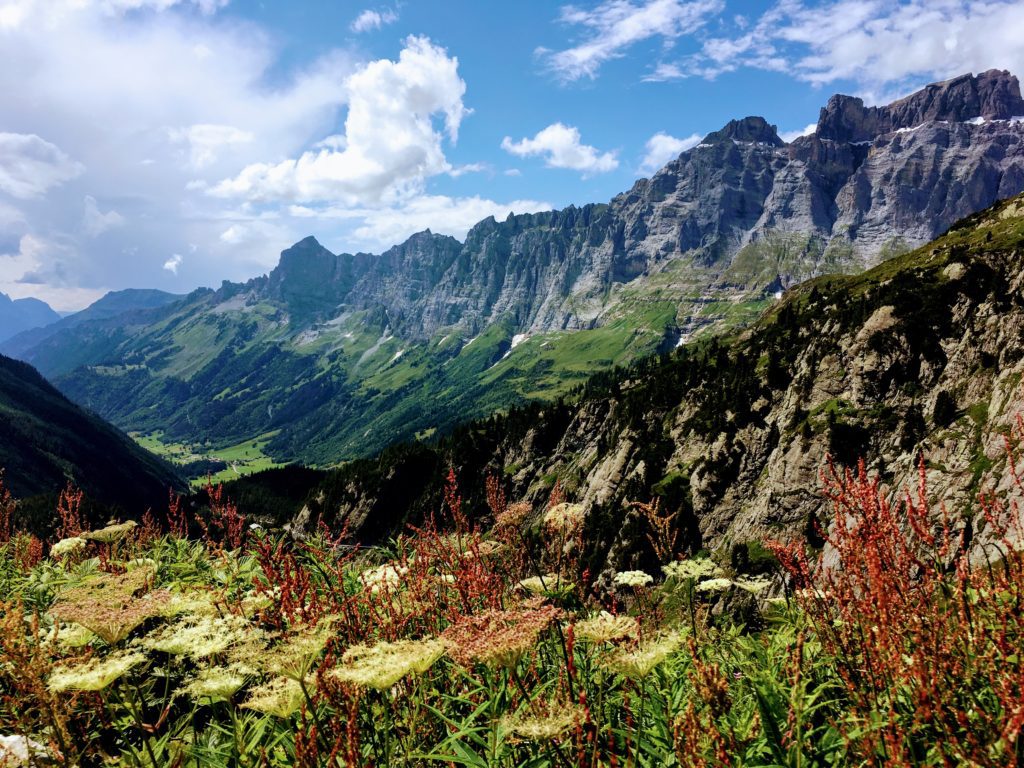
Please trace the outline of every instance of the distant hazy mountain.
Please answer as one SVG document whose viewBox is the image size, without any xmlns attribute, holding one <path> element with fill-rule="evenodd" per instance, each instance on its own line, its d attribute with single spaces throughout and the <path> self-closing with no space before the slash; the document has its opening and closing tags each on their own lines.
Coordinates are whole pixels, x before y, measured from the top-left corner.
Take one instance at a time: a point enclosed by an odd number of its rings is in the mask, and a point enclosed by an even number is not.
<svg viewBox="0 0 1024 768">
<path fill-rule="evenodd" d="M 0 343 L 26 330 L 48 325 L 60 320 L 61 316 L 43 301 L 33 298 L 28 298 L 12 300 L 6 294 L 0 293 Z"/>
<path fill-rule="evenodd" d="M 57 316 L 42 327 L 27 326 L 14 333 L 0 339 L 0 352 L 15 357 L 20 357 L 28 350 L 38 346 L 48 338 L 79 326 L 90 321 L 107 320 L 137 311 L 161 307 L 184 297 L 155 289 L 127 289 L 119 291 L 109 292 L 84 310 L 63 317 Z"/>
<path fill-rule="evenodd" d="M 528 399 L 554 399 L 597 371 L 679 345 L 697 334 L 755 319 L 785 287 L 824 273 L 856 272 L 935 237 L 960 218 L 1024 189 L 1024 104 L 1017 79 L 1006 72 L 992 71 L 932 85 L 886 107 L 865 107 L 860 99 L 835 95 L 821 111 L 816 131 L 787 145 L 761 116 L 734 120 L 609 203 L 481 221 L 462 242 L 426 231 L 381 254 L 333 254 L 310 237 L 287 249 L 270 275 L 195 293 L 178 302 L 62 329 L 40 343 L 2 347 L 36 365 L 70 396 L 127 429 L 163 432 L 164 439 L 232 444 L 261 436 L 274 458 L 326 463 L 368 454 L 398 439 L 421 436 Z"/>
<path fill-rule="evenodd" d="M 139 516 L 149 507 L 156 509 L 166 504 L 167 490 L 183 485 L 172 468 L 160 459 L 142 449 L 120 431 L 71 402 L 29 365 L 0 355 L 0 466 L 6 470 L 4 481 L 17 498 L 56 494 L 70 479 L 96 501 L 121 507 L 127 515 Z"/>
</svg>

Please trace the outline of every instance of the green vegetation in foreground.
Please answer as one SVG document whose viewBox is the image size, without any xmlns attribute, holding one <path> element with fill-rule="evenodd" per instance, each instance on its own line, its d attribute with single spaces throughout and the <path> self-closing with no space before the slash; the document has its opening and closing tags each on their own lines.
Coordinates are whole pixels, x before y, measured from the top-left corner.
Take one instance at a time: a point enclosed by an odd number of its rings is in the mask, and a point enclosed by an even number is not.
<svg viewBox="0 0 1024 768">
<path fill-rule="evenodd" d="M 194 446 L 176 442 L 164 442 L 162 433 L 146 434 L 130 433 L 131 437 L 142 447 L 181 468 L 193 489 L 204 487 L 209 480 L 216 484 L 230 481 L 269 469 L 283 466 L 264 453 L 264 449 L 277 432 L 273 432 L 232 446 L 217 448 L 210 446 Z"/>
<path fill-rule="evenodd" d="M 579 557 L 591 523 L 582 507 L 553 496 L 544 509 L 506 503 L 497 480 L 488 480 L 490 532 L 469 525 L 485 511 L 464 509 L 453 473 L 448 475 L 443 531 L 431 523 L 372 551 L 342 546 L 324 533 L 299 545 L 250 529 L 236 507 L 217 492 L 195 526 L 202 539 L 183 538 L 189 523 L 180 504 L 167 513 L 172 535 L 131 523 L 82 532 L 75 502 L 61 509 L 60 540 L 48 545 L 6 526 L 14 502 L 0 490 L 0 733 L 11 734 L 0 749 L 25 751 L 29 762 L 68 766 L 428 766 L 694 766 L 1015 765 L 1024 755 L 1024 661 L 1020 652 L 1024 638 L 1024 557 L 1013 534 L 1016 506 L 987 501 L 985 539 L 1004 542 L 987 560 L 964 539 L 965 517 L 935 527 L 926 498 L 889 508 L 874 480 L 861 473 L 832 474 L 825 486 L 847 524 L 831 533 L 837 567 L 824 569 L 811 542 L 736 544 L 728 558 L 679 557 L 672 519 L 655 505 L 639 505 L 651 546 L 663 565 L 656 573 L 625 571 L 594 582 Z"/>
</svg>

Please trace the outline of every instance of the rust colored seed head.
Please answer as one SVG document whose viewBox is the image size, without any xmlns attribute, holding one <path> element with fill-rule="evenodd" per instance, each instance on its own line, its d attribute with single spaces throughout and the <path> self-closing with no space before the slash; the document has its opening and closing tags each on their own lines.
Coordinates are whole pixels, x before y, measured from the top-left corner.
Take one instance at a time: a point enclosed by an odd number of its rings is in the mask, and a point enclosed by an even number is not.
<svg viewBox="0 0 1024 768">
<path fill-rule="evenodd" d="M 495 528 L 510 529 L 520 528 L 525 522 L 532 512 L 532 507 L 528 502 L 523 501 L 512 504 L 506 507 L 501 513 L 496 516 L 495 523 Z"/>
<path fill-rule="evenodd" d="M 518 610 L 493 610 L 479 615 L 463 617 L 460 621 L 446 631 L 443 636 L 449 648 L 449 655 L 458 662 L 466 666 L 476 662 L 495 667 L 512 667 L 534 646 L 540 633 L 561 616 L 561 611 L 550 605 L 537 608 Z"/>
<path fill-rule="evenodd" d="M 50 611 L 53 616 L 65 622 L 75 623 L 85 627 L 111 645 L 124 639 L 136 628 L 148 619 L 162 614 L 171 596 L 164 590 L 147 592 L 146 588 L 153 576 L 153 568 L 143 567 L 121 574 L 103 574 L 94 578 L 82 586 L 63 591 L 59 596 L 58 601 Z"/>
</svg>

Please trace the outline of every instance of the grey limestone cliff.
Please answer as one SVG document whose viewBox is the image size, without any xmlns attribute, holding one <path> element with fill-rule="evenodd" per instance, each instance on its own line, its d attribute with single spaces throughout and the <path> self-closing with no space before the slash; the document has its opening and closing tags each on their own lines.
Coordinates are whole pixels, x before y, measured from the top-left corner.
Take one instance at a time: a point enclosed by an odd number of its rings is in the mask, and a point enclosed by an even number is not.
<svg viewBox="0 0 1024 768">
<path fill-rule="evenodd" d="M 529 332 L 585 328 L 603 322 L 621 300 L 614 286 L 642 286 L 650 275 L 671 268 L 682 276 L 672 284 L 681 307 L 706 290 L 755 293 L 776 282 L 785 285 L 833 269 L 858 270 L 873 263 L 889 243 L 911 248 L 936 237 L 956 220 L 1024 189 L 1024 104 L 1016 76 L 996 70 L 935 84 L 887 106 L 865 107 L 861 99 L 835 95 L 822 110 L 816 131 L 787 145 L 765 119 L 753 116 L 732 122 L 607 204 L 479 222 L 463 244 L 425 232 L 377 257 L 358 255 L 307 257 L 308 278 L 299 281 L 307 298 L 331 290 L 331 306 L 383 306 L 406 335 L 426 339 L 443 327 L 462 324 L 470 334 L 501 317 L 511 317 L 518 331 Z M 738 253 L 780 232 L 804 237 L 802 252 L 767 279 L 753 285 L 729 270 Z M 278 271 L 291 267 L 288 251 Z"/>
</svg>

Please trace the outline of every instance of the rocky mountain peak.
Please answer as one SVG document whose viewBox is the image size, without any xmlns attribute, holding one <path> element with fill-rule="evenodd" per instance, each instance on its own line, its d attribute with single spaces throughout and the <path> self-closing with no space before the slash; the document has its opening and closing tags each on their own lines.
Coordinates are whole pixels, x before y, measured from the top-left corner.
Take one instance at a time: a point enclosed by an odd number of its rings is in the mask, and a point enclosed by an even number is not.
<svg viewBox="0 0 1024 768">
<path fill-rule="evenodd" d="M 776 126 L 768 123 L 762 116 L 749 116 L 738 120 L 732 120 L 721 129 L 710 134 L 704 138 L 703 143 L 712 144 L 727 141 L 734 141 L 752 143 L 762 143 L 781 147 L 784 143 L 778 135 Z"/>
<path fill-rule="evenodd" d="M 931 121 L 962 122 L 979 118 L 987 120 L 1004 120 L 1024 114 L 1024 104 L 1018 79 L 1007 71 L 990 70 L 977 75 L 967 74 L 945 81 L 932 84 L 904 98 L 884 106 L 865 107 L 862 99 L 840 94 L 833 96 L 821 111 L 816 132 L 819 138 L 845 142 L 871 141 L 879 135 L 903 129 L 910 129 Z"/>
<path fill-rule="evenodd" d="M 271 273 L 270 277 L 273 284 L 287 279 L 296 272 L 306 272 L 315 271 L 319 268 L 332 269 L 337 260 L 336 256 L 321 245 L 315 237 L 309 236 L 281 252 L 279 263 Z"/>
<path fill-rule="evenodd" d="M 314 305 L 324 302 L 329 304 L 336 300 L 339 284 L 349 282 L 343 273 L 346 266 L 341 259 L 323 246 L 310 235 L 282 252 L 277 267 L 270 273 L 268 286 L 271 296 L 285 301 L 295 309 L 299 306 Z"/>
</svg>

